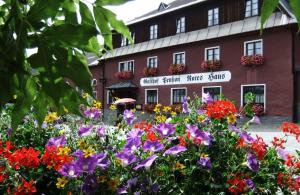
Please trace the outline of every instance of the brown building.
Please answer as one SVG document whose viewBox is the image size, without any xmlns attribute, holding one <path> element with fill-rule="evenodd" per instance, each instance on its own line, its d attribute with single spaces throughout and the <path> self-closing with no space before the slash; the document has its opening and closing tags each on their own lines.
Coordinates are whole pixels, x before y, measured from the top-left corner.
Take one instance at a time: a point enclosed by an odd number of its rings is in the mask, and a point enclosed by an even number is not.
<svg viewBox="0 0 300 195">
<path fill-rule="evenodd" d="M 140 105 L 159 103 L 166 105 L 181 103 L 184 96 L 192 96 L 194 92 L 199 96 L 208 92 L 217 100 L 221 94 L 235 101 L 237 106 L 245 105 L 245 94 L 250 91 L 256 94 L 255 102 L 258 110 L 268 116 L 276 116 L 284 119 L 295 120 L 300 117 L 300 38 L 297 32 L 296 21 L 286 1 L 281 0 L 278 8 L 269 19 L 264 28 L 264 32 L 260 36 L 260 15 L 262 0 L 177 0 L 167 5 L 163 3 L 155 10 L 128 23 L 128 27 L 132 33 L 134 44 L 129 44 L 127 40 L 118 34 L 113 37 L 114 50 L 106 54 L 99 62 L 90 66 L 94 78 L 93 83 L 97 98 L 103 101 L 105 110 L 112 101 L 112 96 L 135 98 Z"/>
</svg>

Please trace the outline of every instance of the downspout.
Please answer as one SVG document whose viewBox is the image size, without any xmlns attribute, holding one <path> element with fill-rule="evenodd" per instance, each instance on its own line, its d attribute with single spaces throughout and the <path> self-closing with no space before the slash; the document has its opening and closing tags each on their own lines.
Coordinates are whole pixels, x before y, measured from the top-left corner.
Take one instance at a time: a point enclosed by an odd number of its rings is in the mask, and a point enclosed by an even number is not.
<svg viewBox="0 0 300 195">
<path fill-rule="evenodd" d="M 296 75 L 295 60 L 295 33 L 293 32 L 294 28 L 291 29 L 292 37 L 292 65 L 293 81 L 293 119 L 292 117 L 293 122 L 297 122 L 297 117 L 298 119 L 297 112 L 297 90 L 300 90 L 298 89 L 297 88 L 297 83 L 296 79 L 297 73 Z"/>
</svg>

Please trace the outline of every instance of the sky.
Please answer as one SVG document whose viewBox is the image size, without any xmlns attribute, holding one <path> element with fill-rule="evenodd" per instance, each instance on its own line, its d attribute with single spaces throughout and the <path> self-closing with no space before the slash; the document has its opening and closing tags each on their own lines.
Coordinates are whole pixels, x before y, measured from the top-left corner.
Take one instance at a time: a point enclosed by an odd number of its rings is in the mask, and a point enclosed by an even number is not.
<svg viewBox="0 0 300 195">
<path fill-rule="evenodd" d="M 175 0 L 132 0 L 134 1 L 130 1 L 122 5 L 118 6 L 108 6 L 107 8 L 114 12 L 116 15 L 117 13 L 117 17 L 125 22 L 127 22 L 135 18 L 153 10 L 158 9 L 159 6 L 161 2 L 163 2 L 167 4 Z"/>
</svg>

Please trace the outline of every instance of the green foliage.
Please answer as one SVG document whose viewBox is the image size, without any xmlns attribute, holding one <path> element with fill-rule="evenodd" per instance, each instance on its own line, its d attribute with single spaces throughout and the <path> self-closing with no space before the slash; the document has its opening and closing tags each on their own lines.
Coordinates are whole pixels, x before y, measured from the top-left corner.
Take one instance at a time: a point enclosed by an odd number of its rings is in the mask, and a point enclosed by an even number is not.
<svg viewBox="0 0 300 195">
<path fill-rule="evenodd" d="M 79 114 L 79 104 L 83 103 L 81 96 L 74 89 L 76 86 L 88 93 L 92 94 L 92 89 L 90 85 L 91 75 L 84 53 L 87 52 L 92 52 L 99 55 L 105 51 L 106 46 L 111 49 L 112 47 L 112 34 L 114 30 L 125 35 L 131 41 L 130 33 L 124 23 L 116 19 L 116 15 L 102 6 L 109 5 L 116 5 L 127 2 L 122 0 L 99 0 L 88 6 L 86 1 L 78 0 L 52 0 L 48 2 L 41 0 L 30 0 L 26 1 L 13 0 L 9 1 L 4 1 L 0 8 L 0 55 L 3 56 L 0 60 L 0 107 L 13 100 L 13 96 L 17 95 L 16 103 L 12 113 L 12 126 L 15 130 L 33 105 L 35 112 L 35 116 L 40 124 L 42 123 L 48 107 L 62 114 L 65 108 L 74 113 Z M 104 36 L 105 45 L 99 45 L 97 36 Z M 28 57 L 27 49 L 37 49 L 38 52 Z M 71 81 L 75 86 L 71 87 L 65 83 L 67 80 Z M 79 6 L 79 12 L 75 9 Z M 81 20 L 77 19 L 79 14 Z"/>
</svg>

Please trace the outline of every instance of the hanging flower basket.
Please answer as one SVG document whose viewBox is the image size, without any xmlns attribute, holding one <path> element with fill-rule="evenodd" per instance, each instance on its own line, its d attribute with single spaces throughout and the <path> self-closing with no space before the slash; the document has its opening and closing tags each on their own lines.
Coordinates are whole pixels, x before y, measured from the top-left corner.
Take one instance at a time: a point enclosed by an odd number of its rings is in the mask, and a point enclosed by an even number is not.
<svg viewBox="0 0 300 195">
<path fill-rule="evenodd" d="M 261 55 L 254 55 L 250 56 L 242 56 L 241 59 L 241 64 L 245 66 L 258 65 L 263 65 L 264 61 L 264 57 Z"/>
<path fill-rule="evenodd" d="M 264 106 L 260 104 L 253 104 L 252 109 L 253 113 L 258 116 L 262 116 L 264 113 Z"/>
<path fill-rule="evenodd" d="M 221 62 L 218 60 L 207 60 L 203 61 L 201 65 L 201 69 L 204 71 L 213 71 L 217 70 L 221 68 Z"/>
<path fill-rule="evenodd" d="M 125 80 L 126 79 L 132 79 L 133 77 L 133 72 L 131 71 L 121 71 L 123 72 L 119 72 L 115 73 L 115 77 L 119 79 Z"/>
<path fill-rule="evenodd" d="M 149 77 L 154 76 L 156 76 L 158 73 L 158 68 L 153 68 L 145 67 L 143 71 L 145 76 Z"/>
<path fill-rule="evenodd" d="M 185 72 L 186 70 L 186 66 L 183 64 L 172 64 L 169 68 L 169 70 L 168 68 L 170 74 L 176 75 L 177 74 L 181 74 Z"/>
</svg>

